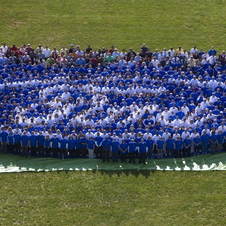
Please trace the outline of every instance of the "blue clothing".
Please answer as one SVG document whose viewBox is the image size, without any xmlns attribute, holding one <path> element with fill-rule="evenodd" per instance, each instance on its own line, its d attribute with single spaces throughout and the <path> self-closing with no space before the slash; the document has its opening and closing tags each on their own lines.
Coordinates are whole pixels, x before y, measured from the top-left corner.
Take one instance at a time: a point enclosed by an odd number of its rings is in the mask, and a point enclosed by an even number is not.
<svg viewBox="0 0 226 226">
<path fill-rule="evenodd" d="M 27 135 L 23 135 L 22 137 L 21 135 L 21 142 L 22 146 L 27 146 L 28 145 L 29 137 Z"/>
<path fill-rule="evenodd" d="M 17 134 L 14 134 L 13 137 L 14 137 L 14 141 L 15 143 L 19 143 L 21 139 L 21 135 Z"/>
<path fill-rule="evenodd" d="M 111 141 L 112 152 L 118 152 L 119 148 L 119 142 L 117 141 L 113 141 L 112 143 Z"/>
<path fill-rule="evenodd" d="M 128 150 L 128 145 L 126 143 L 122 143 L 122 145 L 121 143 L 119 147 L 120 149 L 120 153 L 122 154 L 126 154 Z"/>
<path fill-rule="evenodd" d="M 217 140 L 218 144 L 222 144 L 224 141 L 224 135 L 222 134 L 218 134 L 217 136 Z"/>
<path fill-rule="evenodd" d="M 176 140 L 175 143 L 175 148 L 177 151 L 181 151 L 183 146 L 183 142 L 180 140 Z"/>
<path fill-rule="evenodd" d="M 209 142 L 209 135 L 205 134 L 207 135 L 201 135 L 201 141 L 203 146 L 208 146 Z"/>
<path fill-rule="evenodd" d="M 139 149 L 139 153 L 146 153 L 147 151 L 147 143 L 145 142 L 143 143 L 139 143 L 138 145 Z"/>
<path fill-rule="evenodd" d="M 38 146 L 44 146 L 45 137 L 42 135 L 38 135 L 37 138 Z"/>
<path fill-rule="evenodd" d="M 8 138 L 8 143 L 9 145 L 13 145 L 14 143 L 14 136 L 13 135 L 9 135 Z"/>
<path fill-rule="evenodd" d="M 74 139 L 70 140 L 69 138 L 68 143 L 68 148 L 69 150 L 73 150 L 75 147 L 75 140 Z"/>
<path fill-rule="evenodd" d="M 201 138 L 200 137 L 196 137 L 193 139 L 194 145 L 195 146 L 199 146 L 201 142 Z"/>
<path fill-rule="evenodd" d="M 158 140 L 156 144 L 157 144 L 157 149 L 161 149 L 159 150 L 163 149 L 165 141 L 164 143 L 164 140 Z"/>
<path fill-rule="evenodd" d="M 34 147 L 37 146 L 37 136 L 33 135 L 32 134 L 29 138 L 30 144 L 30 146 Z"/>
<path fill-rule="evenodd" d="M 58 145 L 59 139 L 60 138 L 51 138 L 52 148 L 59 148 L 59 143 Z"/>
<path fill-rule="evenodd" d="M 111 142 L 110 141 L 105 139 L 102 143 L 103 148 L 106 150 L 110 150 L 111 144 Z"/>
<path fill-rule="evenodd" d="M 174 149 L 174 142 L 176 142 L 172 139 L 167 139 L 166 144 L 166 149 Z"/>
<path fill-rule="evenodd" d="M 59 140 L 59 145 L 61 149 L 66 149 L 67 148 L 68 140 L 67 140 L 63 138 Z"/>
<path fill-rule="evenodd" d="M 193 140 L 185 138 L 183 141 L 184 147 L 187 148 L 191 147 L 192 141 Z"/>
<path fill-rule="evenodd" d="M 210 145 L 216 144 L 217 140 L 217 135 L 211 135 L 209 139 L 210 143 Z"/>
<path fill-rule="evenodd" d="M 128 149 L 130 153 L 134 153 L 136 151 L 137 145 L 135 142 L 129 142 L 128 147 Z"/>
<path fill-rule="evenodd" d="M 88 149 L 94 149 L 95 147 L 95 141 L 93 140 L 88 140 Z"/>
<path fill-rule="evenodd" d="M 49 139 L 45 139 L 44 143 L 44 147 L 47 148 L 51 147 L 50 146 L 51 140 Z"/>
<path fill-rule="evenodd" d="M 95 143 L 96 142 L 98 146 L 102 144 L 100 143 L 104 140 L 103 139 L 102 137 L 98 137 L 98 135 L 95 139 Z"/>
<path fill-rule="evenodd" d="M 81 138 L 80 140 L 79 138 L 80 144 L 80 148 L 87 148 L 87 139 L 85 138 Z"/>
<path fill-rule="evenodd" d="M 148 140 L 146 141 L 148 148 L 148 150 L 153 150 L 154 148 L 154 140 Z"/>
<path fill-rule="evenodd" d="M 7 142 L 8 138 L 8 133 L 6 132 L 1 132 L 0 134 L 1 142 Z"/>
</svg>

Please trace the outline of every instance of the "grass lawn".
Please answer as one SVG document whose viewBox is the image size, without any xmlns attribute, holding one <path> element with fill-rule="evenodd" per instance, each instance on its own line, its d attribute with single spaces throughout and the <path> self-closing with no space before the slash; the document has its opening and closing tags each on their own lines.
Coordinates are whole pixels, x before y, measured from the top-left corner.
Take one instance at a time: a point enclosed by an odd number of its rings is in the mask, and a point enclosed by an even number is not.
<svg viewBox="0 0 226 226">
<path fill-rule="evenodd" d="M 1 174 L 0 225 L 112 225 L 221 225 L 225 225 L 225 215 L 226 209 L 225 204 L 226 198 L 225 185 L 224 187 L 226 177 L 225 172 L 171 172 L 147 171 L 108 171 L 74 172 L 60 171 L 62 172 L 34 173 L 19 173 Z"/>
<path fill-rule="evenodd" d="M 29 173 L 13 173 L 0 175 L 0 188 L 1 192 L 0 205 L 0 225 L 8 226 L 17 225 L 51 225 L 55 226 L 86 225 L 131 225 L 135 226 L 158 225 L 225 225 L 226 199 L 225 181 L 226 177 L 225 172 L 169 172 L 147 171 L 96 171 L 92 172 L 63 172 Z M 225 48 L 225 0 L 189 0 L 185 1 L 179 0 L 168 1 L 164 0 L 138 0 L 116 0 L 112 1 L 102 0 L 49 0 L 45 1 L 37 0 L 1 1 L 0 16 L 0 43 L 6 42 L 9 47 L 13 44 L 20 45 L 29 43 L 35 48 L 38 44 L 47 45 L 52 49 L 55 45 L 59 50 L 62 45 L 79 44 L 84 49 L 88 43 L 95 49 L 114 45 L 120 49 L 132 47 L 137 51 L 144 41 L 151 50 L 181 46 L 189 51 L 196 43 L 197 47 L 208 51 L 213 44 L 219 52 Z"/>
<path fill-rule="evenodd" d="M 52 49 L 55 45 L 58 49 L 63 45 L 69 47 L 70 43 L 80 44 L 83 49 L 90 43 L 95 49 L 104 47 L 108 48 L 112 45 L 116 45 L 119 49 L 132 47 L 137 50 L 144 41 L 151 50 L 172 47 L 176 48 L 180 45 L 189 51 L 194 44 L 208 51 L 213 44 L 219 51 L 225 49 L 225 20 L 226 0 L 186 0 L 188 1 L 176 0 L 169 1 L 163 0 L 141 0 L 137 1 L 133 0 L 116 0 L 112 1 L 102 0 L 69 0 L 65 1 L 59 0 L 29 0 L 25 1 L 19 0 L 16 1 L 10 0 L 7 1 L 2 1 L 1 7 L 0 34 L 0 42 L 6 42 L 10 45 L 15 44 L 20 45 L 30 43 L 34 48 L 40 43 L 43 45 L 49 45 Z"/>
</svg>

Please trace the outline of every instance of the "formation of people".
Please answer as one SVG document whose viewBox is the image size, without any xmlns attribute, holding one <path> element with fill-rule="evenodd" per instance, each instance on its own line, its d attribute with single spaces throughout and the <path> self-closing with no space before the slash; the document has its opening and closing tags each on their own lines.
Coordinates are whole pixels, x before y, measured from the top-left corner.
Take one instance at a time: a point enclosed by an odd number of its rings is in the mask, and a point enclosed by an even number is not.
<svg viewBox="0 0 226 226">
<path fill-rule="evenodd" d="M 219 55 L 213 46 L 207 51 L 194 47 L 187 51 L 181 47 L 151 51 L 144 43 L 136 53 L 133 49 L 119 51 L 114 47 L 95 50 L 89 44 L 83 52 L 80 46 L 70 45 L 70 48 L 63 47 L 59 50 L 54 47 L 52 51 L 48 46 L 34 48 L 29 44 L 18 47 L 13 44 L 10 48 L 4 43 L 0 48 L 0 132 L 1 152 L 33 157 L 76 158 L 83 157 L 100 158 L 105 162 L 111 159 L 116 162 L 119 158 L 123 163 L 127 158 L 132 163 L 139 157 L 139 163 L 145 163 L 145 158 L 166 158 L 189 157 L 193 155 L 222 152 L 226 150 L 226 128 L 225 124 L 226 108 L 226 92 L 225 69 L 226 57 L 224 50 Z"/>
</svg>

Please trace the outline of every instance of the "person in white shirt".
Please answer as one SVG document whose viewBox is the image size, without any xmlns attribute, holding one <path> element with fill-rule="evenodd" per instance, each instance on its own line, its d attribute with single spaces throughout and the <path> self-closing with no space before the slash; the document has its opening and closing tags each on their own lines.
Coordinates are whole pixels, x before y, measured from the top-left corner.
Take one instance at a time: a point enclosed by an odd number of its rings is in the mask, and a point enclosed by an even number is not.
<svg viewBox="0 0 226 226">
<path fill-rule="evenodd" d="M 153 66 L 157 68 L 158 64 L 159 64 L 159 60 L 154 56 L 152 61 L 150 62 L 154 65 Z"/>
<path fill-rule="evenodd" d="M 184 113 L 186 116 L 189 111 L 189 108 L 188 108 L 186 103 L 183 103 L 185 104 L 181 107 L 181 111 L 184 112 Z"/>
<path fill-rule="evenodd" d="M 184 130 L 184 131 L 181 136 L 182 138 L 183 141 L 188 135 L 190 138 L 190 133 L 188 131 L 186 127 Z"/>
<path fill-rule="evenodd" d="M 67 101 L 68 101 L 71 96 L 71 95 L 68 91 L 67 89 L 62 95 L 62 101 L 66 102 Z"/>
<path fill-rule="evenodd" d="M 0 47 L 1 48 L 3 53 L 5 54 L 7 52 L 8 48 L 8 45 L 7 47 L 6 43 L 2 43 L 4 44 Z"/>
<path fill-rule="evenodd" d="M 198 53 L 198 48 L 197 50 L 196 44 L 190 51 L 190 52 L 193 56 L 194 53 Z"/>
<path fill-rule="evenodd" d="M 47 45 L 43 51 L 43 53 L 46 59 L 49 58 L 50 54 L 51 56 L 51 51 L 48 47 Z"/>
<path fill-rule="evenodd" d="M 211 65 L 215 65 L 217 58 L 214 54 L 212 55 L 207 58 L 207 63 L 208 61 Z"/>
</svg>

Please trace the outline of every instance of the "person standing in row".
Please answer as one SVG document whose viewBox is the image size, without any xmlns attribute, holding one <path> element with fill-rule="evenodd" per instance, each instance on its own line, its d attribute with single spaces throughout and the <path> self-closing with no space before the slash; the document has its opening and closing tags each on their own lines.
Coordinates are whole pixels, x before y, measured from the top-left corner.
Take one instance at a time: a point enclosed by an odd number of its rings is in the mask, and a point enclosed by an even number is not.
<svg viewBox="0 0 226 226">
<path fill-rule="evenodd" d="M 55 133 L 54 135 L 51 139 L 51 146 L 52 150 L 53 158 L 57 158 L 58 156 L 59 147 L 58 143 L 59 141 L 59 137 L 58 139 Z"/>
<path fill-rule="evenodd" d="M 108 138 L 107 136 L 104 141 L 103 139 L 102 146 L 103 150 L 102 155 L 102 160 L 103 162 L 107 161 L 109 162 L 110 155 L 111 143 L 109 139 Z"/>
<path fill-rule="evenodd" d="M 28 152 L 29 138 L 26 134 L 26 133 L 25 131 L 21 137 L 21 145 L 22 151 L 21 156 L 23 157 L 25 157 L 23 156 L 28 157 Z"/>
<path fill-rule="evenodd" d="M 190 157 L 191 149 L 192 141 L 189 136 L 188 134 L 183 141 L 183 157 L 187 157 L 186 156 Z"/>
<path fill-rule="evenodd" d="M 139 152 L 139 165 L 142 161 L 143 164 L 145 164 L 146 155 L 148 151 L 148 147 L 146 141 L 145 143 L 144 139 L 141 139 L 141 141 L 138 146 Z"/>
<path fill-rule="evenodd" d="M 119 145 L 119 149 L 121 157 L 121 162 L 123 162 L 121 163 L 126 162 L 126 158 L 128 150 L 128 146 L 125 141 L 125 139 L 123 139 L 121 144 Z"/>
<path fill-rule="evenodd" d="M 119 146 L 120 145 L 118 141 L 117 142 L 116 138 L 113 138 L 113 141 L 111 143 L 112 157 L 113 162 L 118 162 L 118 158 Z"/>
<path fill-rule="evenodd" d="M 93 138 L 94 137 L 90 137 L 88 141 L 87 147 L 88 149 L 89 159 L 93 159 L 94 157 L 95 142 Z"/>
<path fill-rule="evenodd" d="M 161 139 L 157 140 L 156 147 L 158 155 L 159 160 L 161 158 L 163 158 L 163 153 L 164 145 L 165 143 L 164 138 L 160 137 L 160 138 Z"/>
<path fill-rule="evenodd" d="M 65 159 L 65 158 L 67 154 L 68 144 L 68 140 L 64 137 L 63 137 L 59 140 L 59 144 L 60 156 L 61 159 Z"/>
<path fill-rule="evenodd" d="M 148 159 L 152 159 L 153 158 L 154 146 L 154 141 L 151 136 L 149 136 L 146 142 L 147 142 L 148 150 Z"/>
<path fill-rule="evenodd" d="M 135 158 L 135 154 L 137 147 L 137 145 L 134 139 L 132 139 L 130 143 L 129 141 L 128 148 L 129 156 L 130 160 L 129 162 L 130 164 L 133 160 L 133 163 L 136 163 Z"/>
<path fill-rule="evenodd" d="M 34 130 L 33 132 L 32 130 L 31 135 L 29 138 L 29 147 L 31 151 L 31 157 L 36 157 L 36 152 L 38 144 L 37 145 L 38 141 L 37 143 L 37 137 L 34 133 Z"/>
<path fill-rule="evenodd" d="M 51 151 L 51 141 L 49 135 L 47 135 L 44 143 L 45 156 L 48 157 L 50 157 Z"/>
</svg>

